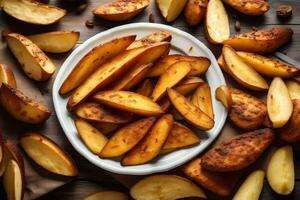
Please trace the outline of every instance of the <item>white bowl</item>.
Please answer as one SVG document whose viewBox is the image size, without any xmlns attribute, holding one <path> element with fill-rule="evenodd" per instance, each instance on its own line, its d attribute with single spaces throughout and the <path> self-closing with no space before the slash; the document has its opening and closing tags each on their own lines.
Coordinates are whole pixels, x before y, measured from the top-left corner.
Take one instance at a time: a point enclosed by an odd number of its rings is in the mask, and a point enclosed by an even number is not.
<svg viewBox="0 0 300 200">
<path fill-rule="evenodd" d="M 134 23 L 116 27 L 100 33 L 90 38 L 72 52 L 61 67 L 56 77 L 53 87 L 53 98 L 55 110 L 60 123 L 68 139 L 74 148 L 83 156 L 92 163 L 97 166 L 108 171 L 120 174 L 137 175 L 143 175 L 167 171 L 183 164 L 205 150 L 219 134 L 225 122 L 227 116 L 227 112 L 221 104 L 215 100 L 215 96 L 214 92 L 218 86 L 226 84 L 222 73 L 212 52 L 201 42 L 191 35 L 178 29 L 165 25 L 150 23 Z M 200 144 L 192 147 L 176 151 L 172 153 L 159 157 L 150 163 L 136 166 L 123 166 L 116 160 L 106 159 L 102 159 L 90 152 L 78 136 L 72 117 L 67 110 L 66 106 L 68 98 L 60 96 L 58 92 L 60 87 L 65 79 L 82 57 L 95 47 L 113 39 L 114 38 L 126 35 L 136 34 L 138 38 L 160 30 L 168 31 L 172 33 L 172 49 L 170 54 L 179 53 L 183 53 L 196 56 L 207 56 L 211 61 L 211 65 L 206 75 L 207 80 L 211 88 L 213 105 L 215 117 L 215 124 L 214 128 L 206 132 L 200 131 L 198 132 L 202 140 Z"/>
</svg>

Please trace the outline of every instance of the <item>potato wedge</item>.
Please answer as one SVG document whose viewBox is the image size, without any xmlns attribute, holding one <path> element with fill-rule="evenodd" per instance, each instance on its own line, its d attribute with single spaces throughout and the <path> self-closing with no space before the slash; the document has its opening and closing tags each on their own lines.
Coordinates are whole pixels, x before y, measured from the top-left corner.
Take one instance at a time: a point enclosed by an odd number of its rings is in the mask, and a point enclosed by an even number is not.
<svg viewBox="0 0 300 200">
<path fill-rule="evenodd" d="M 103 106 L 103 105 L 96 103 L 91 103 L 84 103 L 78 106 L 75 111 L 76 116 L 90 121 L 97 122 L 109 123 L 118 124 L 122 124 L 130 122 L 132 119 L 132 115 L 127 113 L 121 113 L 119 112 Z"/>
<path fill-rule="evenodd" d="M 171 88 L 181 81 L 191 70 L 190 64 L 188 62 L 184 61 L 179 61 L 181 62 L 177 62 L 170 66 L 165 72 L 165 73 L 160 76 L 160 78 L 154 88 L 153 92 L 151 96 L 153 100 L 155 102 L 162 98 L 166 92 L 167 88 Z"/>
<path fill-rule="evenodd" d="M 191 124 L 197 128 L 201 130 L 208 130 L 214 127 L 214 120 L 212 119 L 208 116 L 196 106 L 188 100 L 182 95 L 172 89 L 167 89 L 168 96 L 172 104 L 176 109 L 184 118 L 187 122 Z"/>
<path fill-rule="evenodd" d="M 148 79 L 144 80 L 143 82 L 137 90 L 136 93 L 140 94 L 144 96 L 150 97 L 153 91 L 154 87 L 150 80 Z"/>
<path fill-rule="evenodd" d="M 76 119 L 74 122 L 77 130 L 80 137 L 84 143 L 88 148 L 91 152 L 98 155 L 102 150 L 105 145 L 108 141 L 107 137 L 104 135 L 90 124 L 84 120 L 82 119 Z"/>
<path fill-rule="evenodd" d="M 26 133 L 21 136 L 19 140 L 20 145 L 29 157 L 37 164 L 43 168 L 55 174 L 66 176 L 77 176 L 78 173 L 75 164 L 69 155 L 62 150 L 55 142 L 43 135 L 36 133 Z"/>
<path fill-rule="evenodd" d="M 262 15 L 269 10 L 270 6 L 269 3 L 264 0 L 257 0 L 253 1 L 245 0 L 224 0 L 225 3 L 242 13 L 248 15 L 255 16 Z"/>
<path fill-rule="evenodd" d="M 205 29 L 207 37 L 209 41 L 215 44 L 219 44 L 226 40 L 230 37 L 230 31 L 228 15 L 221 0 L 209 0 L 207 7 L 205 22 Z"/>
<path fill-rule="evenodd" d="M 162 58 L 153 66 L 148 75 L 148 77 L 155 77 L 160 76 L 165 73 L 166 70 L 172 65 L 177 62 L 181 61 L 185 61 L 190 62 L 192 68 L 189 74 L 187 75 L 192 76 L 198 76 L 204 74 L 208 69 L 211 63 L 209 59 L 205 57 L 188 56 L 184 55 L 175 54 L 173 55 L 168 55 Z"/>
<path fill-rule="evenodd" d="M 293 111 L 293 104 L 289 94 L 288 88 L 287 87 L 281 78 L 277 77 L 275 77 L 272 82 L 269 89 L 267 97 L 267 105 L 268 115 L 272 123 L 274 128 L 278 128 L 282 127 L 287 123 L 291 116 Z"/>
<path fill-rule="evenodd" d="M 7 45 L 16 58 L 20 64 L 23 70 L 28 77 L 37 81 L 44 81 L 49 79 L 54 73 L 56 68 L 55 66 L 49 58 L 42 52 L 38 46 L 25 37 L 19 34 L 15 33 L 11 33 L 6 36 Z"/>
<path fill-rule="evenodd" d="M 104 64 L 99 68 L 85 81 L 79 86 L 69 99 L 67 106 L 68 110 L 70 110 L 81 102 L 85 99 L 92 93 L 97 90 L 101 90 L 110 83 L 115 80 L 134 64 L 140 65 L 153 62 L 160 57 L 169 51 L 170 45 L 169 43 L 161 43 L 143 47 L 125 51 L 117 56 L 112 60 Z"/>
<path fill-rule="evenodd" d="M 121 192 L 115 191 L 99 191 L 101 192 L 97 192 L 90 195 L 84 198 L 84 200 L 101 200 L 99 199 L 104 200 L 128 200 L 129 198 L 126 194 Z"/>
<path fill-rule="evenodd" d="M 45 122 L 50 116 L 50 110 L 45 106 L 24 95 L 23 93 L 16 89 L 10 86 L 3 83 L 0 87 L 0 101 L 3 106 L 8 113 L 13 117 L 18 120 L 23 122 L 33 124 L 37 124 Z"/>
<path fill-rule="evenodd" d="M 206 13 L 206 9 L 208 2 L 208 0 L 188 0 L 188 2 L 187 2 L 184 10 L 184 14 L 186 22 L 191 26 L 193 26 L 197 25 L 202 22 L 204 18 Z"/>
<path fill-rule="evenodd" d="M 130 35 L 128 36 L 120 37 L 105 43 L 94 48 L 87 54 L 82 58 L 65 80 L 61 87 L 59 91 L 60 95 L 65 94 L 78 87 L 84 81 L 96 70 L 105 62 L 115 56 L 119 54 L 123 51 L 135 40 L 136 36 L 134 35 Z"/>
<path fill-rule="evenodd" d="M 227 86 L 223 85 L 219 87 L 218 87 L 215 93 L 215 95 L 216 99 L 222 103 L 225 108 L 230 109 L 232 105 L 232 97 L 230 89 Z"/>
<path fill-rule="evenodd" d="M 289 80 L 285 82 L 286 85 L 288 89 L 290 97 L 292 100 L 296 99 L 300 100 L 300 86 L 297 82 Z"/>
<path fill-rule="evenodd" d="M 4 11 L 9 15 L 17 19 L 28 23 L 40 25 L 47 25 L 52 24 L 58 21 L 66 15 L 66 10 L 56 7 L 30 0 L 3 0 L 2 4 L 3 8 L 3 12 Z"/>
<path fill-rule="evenodd" d="M 11 86 L 11 87 L 16 88 L 17 86 L 15 78 L 13 73 L 9 67 L 3 64 L 0 64 L 0 84 L 1 82 Z"/>
<path fill-rule="evenodd" d="M 205 169 L 218 172 L 223 172 L 240 170 L 245 168 L 254 162 L 269 146 L 273 141 L 275 137 L 272 129 L 266 128 L 265 129 L 261 129 L 250 132 L 240 135 L 234 137 L 226 140 L 222 142 L 218 145 L 210 150 L 202 156 L 201 164 Z"/>
<path fill-rule="evenodd" d="M 291 28 L 279 27 L 275 27 L 277 28 L 263 29 L 257 31 L 253 31 L 232 36 L 228 39 L 224 41 L 223 42 L 224 45 L 228 45 L 239 51 L 244 51 L 256 53 L 269 53 L 274 51 L 286 43 L 291 39 L 293 34 L 293 30 Z"/>
<path fill-rule="evenodd" d="M 250 174 L 242 184 L 234 196 L 232 200 L 240 200 L 244 199 L 253 200 L 259 200 L 260 195 L 263 188 L 264 178 L 265 174 L 263 170 L 256 170 Z"/>
<path fill-rule="evenodd" d="M 127 48 L 128 50 L 131 49 L 140 47 L 148 45 L 155 43 L 164 42 L 170 42 L 172 38 L 172 36 L 170 32 L 164 31 L 158 31 L 144 37 L 135 41 Z"/>
<path fill-rule="evenodd" d="M 295 183 L 295 168 L 293 158 L 293 151 L 291 146 L 285 146 L 280 148 L 272 155 L 272 156 L 268 164 L 267 169 L 267 179 L 269 184 L 273 190 L 277 193 L 281 195 L 288 195 L 293 191 Z"/>
<path fill-rule="evenodd" d="M 57 31 L 55 32 L 50 32 L 32 35 L 28 36 L 29 39 L 38 46 L 41 50 L 52 53 L 63 53 L 67 52 L 73 48 L 76 44 L 79 39 L 81 33 L 77 32 L 65 31 Z"/>
<path fill-rule="evenodd" d="M 109 135 L 107 134 L 114 132 L 118 127 L 119 129 L 119 124 L 110 123 L 100 122 L 90 122 L 92 125 L 94 127 L 99 130 L 99 131 L 105 135 Z"/>
<path fill-rule="evenodd" d="M 197 197 L 206 199 L 206 196 L 203 190 L 196 185 L 192 182 L 185 178 L 179 176 L 173 175 L 153 175 L 142 179 L 138 182 L 130 189 L 130 193 L 132 197 L 136 200 L 158 200 L 156 199 L 165 200 L 171 200 L 180 199 L 188 197 Z"/>
<path fill-rule="evenodd" d="M 188 0 L 167 0 L 169 1 L 161 0 L 156 0 L 156 3 L 162 15 L 165 19 L 167 22 L 171 22 L 175 20 L 180 14 L 181 12 L 184 8 L 187 1 Z"/>
<path fill-rule="evenodd" d="M 136 121 L 121 128 L 115 133 L 113 135 L 109 140 L 99 155 L 100 157 L 104 158 L 117 157 L 122 155 L 130 150 L 141 141 L 141 140 L 148 132 L 154 123 L 156 119 L 153 117 L 148 117 L 150 118 L 146 118 Z"/>
<path fill-rule="evenodd" d="M 192 96 L 191 101 L 192 103 L 198 107 L 202 111 L 212 119 L 214 119 L 214 114 L 213 109 L 211 96 L 211 92 L 210 88 L 208 84 L 204 82 L 199 86 Z"/>
<path fill-rule="evenodd" d="M 167 114 L 159 118 L 153 126 L 148 134 L 135 146 L 122 158 L 121 163 L 124 166 L 138 165 L 146 163 L 154 159 L 160 152 L 172 128 L 173 124 L 173 119 L 172 115 L 168 114 Z"/>
<path fill-rule="evenodd" d="M 199 86 L 205 82 L 201 79 L 202 78 L 196 77 L 190 76 L 192 77 L 187 77 L 178 83 L 174 88 L 174 90 L 175 90 L 181 94 L 186 95 L 190 94 L 191 93 Z"/>
<path fill-rule="evenodd" d="M 208 190 L 221 196 L 226 196 L 230 195 L 231 192 L 237 183 L 241 175 L 241 171 L 230 172 L 226 172 L 220 173 L 211 171 L 204 169 L 201 165 L 201 158 L 198 158 L 193 160 L 187 164 L 183 167 L 183 171 L 186 176 L 200 185 Z"/>
<path fill-rule="evenodd" d="M 149 4 L 151 0 L 117 0 L 112 2 L 104 4 L 99 6 L 91 12 L 96 16 L 110 21 L 125 21 L 133 18 L 143 11 Z"/>
<path fill-rule="evenodd" d="M 262 56 L 257 54 L 240 51 L 236 53 L 249 65 L 256 71 L 259 73 L 269 77 L 277 77 L 288 78 L 293 76 L 297 74 L 299 71 L 295 66 L 285 63 L 277 59 L 270 58 Z"/>
<path fill-rule="evenodd" d="M 161 152 L 161 154 L 169 153 L 170 152 L 184 148 L 194 145 L 199 144 L 200 142 L 200 138 L 191 130 L 185 126 L 175 121 L 166 141 L 163 146 Z"/>
<path fill-rule="evenodd" d="M 227 69 L 230 75 L 239 83 L 245 87 L 252 90 L 259 91 L 264 91 L 268 89 L 269 88 L 268 84 L 261 75 L 257 73 L 254 69 L 243 61 L 237 54 L 234 49 L 229 46 L 225 45 L 222 52 L 223 54 L 224 59 L 227 66 Z"/>
<path fill-rule="evenodd" d="M 218 59 L 218 61 L 217 59 L 218 64 L 223 71 L 227 73 L 229 73 L 229 71 L 228 71 L 226 63 L 222 54 L 221 54 Z"/>
</svg>

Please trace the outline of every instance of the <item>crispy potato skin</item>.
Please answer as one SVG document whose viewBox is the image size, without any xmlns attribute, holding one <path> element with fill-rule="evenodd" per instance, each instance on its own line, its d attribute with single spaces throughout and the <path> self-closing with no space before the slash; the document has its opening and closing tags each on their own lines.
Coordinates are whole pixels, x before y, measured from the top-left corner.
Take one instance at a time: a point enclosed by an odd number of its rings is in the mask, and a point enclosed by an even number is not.
<svg viewBox="0 0 300 200">
<path fill-rule="evenodd" d="M 242 13 L 249 15 L 255 16 L 262 15 L 269 10 L 270 7 L 268 3 L 264 0 L 224 0 L 225 3 L 231 6 Z"/>
<path fill-rule="evenodd" d="M 206 9 L 208 2 L 208 0 L 188 0 L 184 10 L 184 15 L 186 20 L 189 25 L 194 26 L 202 22 L 204 18 L 206 13 Z"/>
<path fill-rule="evenodd" d="M 220 144 L 209 151 L 202 157 L 201 163 L 202 167 L 208 170 L 219 172 L 223 172 L 234 171 L 239 170 L 245 168 L 254 162 L 268 147 L 274 139 L 274 134 L 272 130 L 273 129 L 265 128 L 246 133 L 232 138 L 224 141 Z"/>
<path fill-rule="evenodd" d="M 137 48 L 143 46 L 144 46 L 155 43 L 162 42 L 170 42 L 172 38 L 172 36 L 170 32 L 164 31 L 160 31 L 146 36 L 140 39 L 135 41 L 126 49 L 130 50 L 129 49 Z"/>
</svg>

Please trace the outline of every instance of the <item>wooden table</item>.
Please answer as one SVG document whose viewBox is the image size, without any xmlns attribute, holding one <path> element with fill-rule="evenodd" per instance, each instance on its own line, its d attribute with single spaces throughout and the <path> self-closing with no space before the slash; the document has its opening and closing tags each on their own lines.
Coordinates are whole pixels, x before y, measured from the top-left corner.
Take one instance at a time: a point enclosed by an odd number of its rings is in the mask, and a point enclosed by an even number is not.
<svg viewBox="0 0 300 200">
<path fill-rule="evenodd" d="M 43 102 L 49 106 L 53 112 L 51 117 L 44 125 L 29 125 L 18 122 L 12 118 L 0 107 L 0 129 L 16 141 L 19 134 L 28 131 L 35 131 L 40 132 L 48 136 L 54 140 L 68 152 L 69 152 L 77 164 L 80 172 L 78 179 L 40 198 L 41 200 L 52 199 L 65 199 L 63 200 L 79 199 L 88 194 L 95 191 L 101 186 L 105 186 L 109 188 L 116 188 L 120 190 L 127 190 L 110 177 L 107 173 L 91 164 L 75 151 L 65 136 L 57 120 L 52 103 L 51 89 L 55 76 L 50 81 L 42 83 L 37 83 L 27 78 L 12 55 L 7 48 L 5 42 L 0 42 L 0 63 L 6 64 L 13 69 L 16 77 L 19 89 L 29 96 L 37 99 Z M 68 15 L 58 23 L 50 26 L 36 26 L 23 23 L 15 20 L 3 13 L 0 15 L 0 32 L 7 27 L 26 35 L 39 32 L 59 30 L 67 30 L 80 31 L 81 35 L 80 40 L 81 42 L 100 32 L 124 23 L 114 23 L 94 18 L 90 11 L 100 4 L 110 0 L 92 0 L 88 2 L 88 8 L 81 14 L 76 13 L 75 9 L 67 4 L 55 0 L 50 2 L 50 4 L 55 4 L 68 9 Z M 292 27 L 294 31 L 293 41 L 286 45 L 280 50 L 291 57 L 299 60 L 300 50 L 300 3 L 296 0 L 270 0 L 271 7 L 268 13 L 260 17 L 252 17 L 241 15 L 232 9 L 227 7 L 231 22 L 231 34 L 237 33 L 234 28 L 234 15 L 241 21 L 241 32 L 249 31 L 254 27 L 262 28 L 279 25 Z M 220 46 L 210 44 L 205 38 L 202 25 L 194 27 L 189 27 L 181 15 L 177 20 L 168 24 L 190 33 L 203 42 L 211 49 L 217 57 L 220 53 Z M 267 184 L 265 184 L 261 199 L 300 199 L 300 182 L 299 157 L 295 156 L 297 165 L 296 174 L 297 178 L 295 191 L 291 196 L 283 198 L 275 195 Z M 151 5 L 142 13 L 134 19 L 125 23 L 140 22 L 149 22 L 149 16 L 152 15 L 155 23 L 159 23 L 166 24 L 155 5 L 154 0 L 151 0 Z M 293 15 L 289 20 L 281 21 L 276 16 L 276 9 L 278 5 L 287 3 L 293 5 Z M 48 54 L 57 66 L 59 68 L 70 53 L 63 54 Z M 95 26 L 92 28 L 87 28 L 84 23 L 88 20 L 94 21 Z"/>
</svg>

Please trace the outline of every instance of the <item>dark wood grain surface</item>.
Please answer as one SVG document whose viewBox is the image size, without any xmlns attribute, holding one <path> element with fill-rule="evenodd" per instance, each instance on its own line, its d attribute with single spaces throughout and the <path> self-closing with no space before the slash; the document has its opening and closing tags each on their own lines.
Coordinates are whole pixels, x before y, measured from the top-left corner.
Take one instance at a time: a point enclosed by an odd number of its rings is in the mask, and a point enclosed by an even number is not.
<svg viewBox="0 0 300 200">
<path fill-rule="evenodd" d="M 120 190 L 126 190 L 120 184 L 113 180 L 109 174 L 91 164 L 74 150 L 64 134 L 57 120 L 53 107 L 51 94 L 52 86 L 55 76 L 50 81 L 41 83 L 37 83 L 27 78 L 12 55 L 8 50 L 4 41 L 0 42 L 0 63 L 6 64 L 12 68 L 15 74 L 17 80 L 18 88 L 29 96 L 35 98 L 49 106 L 52 110 L 52 116 L 44 125 L 29 125 L 18 122 L 12 118 L 0 107 L 0 129 L 7 135 L 16 140 L 19 134 L 28 131 L 38 131 L 48 136 L 54 140 L 68 152 L 69 152 L 77 164 L 80 172 L 78 179 L 46 195 L 40 199 L 44 200 L 57 199 L 71 200 L 76 199 L 82 199 L 82 197 L 102 187 L 112 188 L 116 188 Z M 88 1 L 88 7 L 83 13 L 78 14 L 74 8 L 64 0 L 51 1 L 50 3 L 66 8 L 68 12 L 67 16 L 58 23 L 50 26 L 38 26 L 26 24 L 13 19 L 2 12 L 0 15 L 0 31 L 9 28 L 26 35 L 33 33 L 58 30 L 66 30 L 81 31 L 80 42 L 82 42 L 94 35 L 110 28 L 127 23 L 140 22 L 149 22 L 149 16 L 152 15 L 155 23 L 159 23 L 166 24 L 155 5 L 154 0 L 151 0 L 151 5 L 142 13 L 132 20 L 122 23 L 110 22 L 94 18 L 90 11 L 98 5 L 110 1 L 108 0 L 92 0 Z M 251 17 L 239 14 L 231 8 L 226 7 L 230 16 L 231 22 L 231 34 L 237 33 L 234 28 L 234 15 L 241 21 L 241 32 L 249 31 L 254 27 L 262 28 L 280 25 L 292 27 L 294 31 L 293 41 L 284 46 L 281 50 L 289 56 L 300 61 L 300 4 L 299 0 L 270 0 L 271 7 L 268 13 L 260 17 Z M 177 20 L 168 24 L 182 30 L 190 33 L 203 42 L 218 56 L 220 52 L 220 46 L 210 44 L 205 38 L 202 24 L 195 27 L 189 27 L 181 15 Z M 300 199 L 300 172 L 299 168 L 300 160 L 297 154 L 295 158 L 297 164 L 296 175 L 296 188 L 293 194 L 287 197 L 280 197 L 274 194 L 266 183 L 261 198 L 262 199 Z M 276 17 L 276 7 L 281 4 L 291 4 L 293 7 L 293 14 L 291 18 L 287 20 L 281 20 Z M 48 54 L 49 56 L 57 66 L 58 70 L 63 62 L 68 57 L 69 53 L 63 54 Z M 88 20 L 92 20 L 95 25 L 93 28 L 87 28 L 84 23 Z"/>
</svg>

